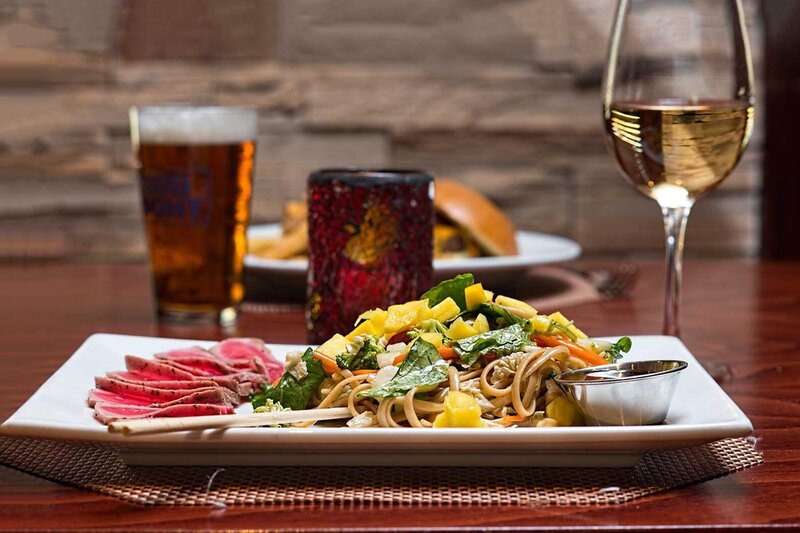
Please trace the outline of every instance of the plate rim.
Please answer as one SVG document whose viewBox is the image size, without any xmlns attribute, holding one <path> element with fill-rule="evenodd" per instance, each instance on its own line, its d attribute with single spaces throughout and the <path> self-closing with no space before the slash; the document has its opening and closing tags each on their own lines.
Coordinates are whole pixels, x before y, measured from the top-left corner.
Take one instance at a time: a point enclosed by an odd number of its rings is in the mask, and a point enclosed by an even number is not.
<svg viewBox="0 0 800 533">
<path fill-rule="evenodd" d="M 534 238 L 549 242 L 563 247 L 563 252 L 539 256 L 525 255 L 451 259 L 435 259 L 433 264 L 435 273 L 452 273 L 470 270 L 482 271 L 491 269 L 496 271 L 520 269 L 536 265 L 542 265 L 568 261 L 578 258 L 582 253 L 582 248 L 579 243 L 567 237 L 545 233 L 523 230 L 517 230 L 515 234 L 518 242 L 523 239 L 530 239 Z M 249 253 L 244 258 L 245 267 L 258 271 L 292 274 L 304 274 L 307 270 L 307 260 L 264 259 Z M 250 239 L 252 233 L 263 232 L 277 233 L 280 227 L 278 223 L 252 224 L 248 229 L 246 238 Z"/>
</svg>

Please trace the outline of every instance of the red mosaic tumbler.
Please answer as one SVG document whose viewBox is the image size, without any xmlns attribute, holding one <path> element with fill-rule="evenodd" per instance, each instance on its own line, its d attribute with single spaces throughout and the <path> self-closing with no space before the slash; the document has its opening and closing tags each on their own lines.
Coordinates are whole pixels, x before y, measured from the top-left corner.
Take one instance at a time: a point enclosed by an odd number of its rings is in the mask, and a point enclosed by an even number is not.
<svg viewBox="0 0 800 533">
<path fill-rule="evenodd" d="M 434 213 L 433 202 L 433 177 L 420 171 L 401 170 L 325 169 L 312 173 L 308 181 L 309 234 L 308 313 L 309 343 L 322 343 L 336 333 L 345 334 L 352 330 L 356 319 L 363 311 L 416 299 L 432 285 L 432 248 Z"/>
</svg>

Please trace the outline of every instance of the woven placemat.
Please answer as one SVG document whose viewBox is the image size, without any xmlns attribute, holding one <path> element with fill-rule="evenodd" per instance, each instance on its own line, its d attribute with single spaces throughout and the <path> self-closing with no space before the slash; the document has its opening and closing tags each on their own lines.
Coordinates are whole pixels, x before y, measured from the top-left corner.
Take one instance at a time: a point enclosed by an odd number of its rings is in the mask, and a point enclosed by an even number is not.
<svg viewBox="0 0 800 533">
<path fill-rule="evenodd" d="M 727 439 L 698 447 L 650 452 L 632 469 L 510 468 L 456 468 L 434 467 L 419 468 L 335 467 L 134 467 L 126 465 L 112 448 L 91 443 L 1 437 L 0 442 L 0 464 L 60 483 L 81 487 L 142 505 L 191 506 L 208 505 L 219 506 L 249 504 L 282 505 L 310 503 L 340 505 L 599 505 L 618 504 L 669 489 L 709 480 L 761 464 L 764 457 L 745 439 Z"/>
</svg>

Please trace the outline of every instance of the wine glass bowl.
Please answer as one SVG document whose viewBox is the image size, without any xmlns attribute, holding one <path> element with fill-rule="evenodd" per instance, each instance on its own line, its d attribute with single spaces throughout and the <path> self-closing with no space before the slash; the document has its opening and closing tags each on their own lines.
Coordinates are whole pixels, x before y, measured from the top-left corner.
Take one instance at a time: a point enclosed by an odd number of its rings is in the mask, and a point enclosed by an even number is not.
<svg viewBox="0 0 800 533">
<path fill-rule="evenodd" d="M 641 193 L 655 200 L 662 209 L 667 242 L 667 271 L 664 325 L 664 334 L 679 336 L 678 316 L 680 297 L 683 244 L 687 219 L 695 201 L 714 190 L 736 167 L 749 140 L 753 122 L 753 68 L 741 0 L 698 0 L 670 3 L 641 0 L 618 0 L 605 68 L 603 84 L 603 111 L 607 145 L 624 177 Z"/>
</svg>

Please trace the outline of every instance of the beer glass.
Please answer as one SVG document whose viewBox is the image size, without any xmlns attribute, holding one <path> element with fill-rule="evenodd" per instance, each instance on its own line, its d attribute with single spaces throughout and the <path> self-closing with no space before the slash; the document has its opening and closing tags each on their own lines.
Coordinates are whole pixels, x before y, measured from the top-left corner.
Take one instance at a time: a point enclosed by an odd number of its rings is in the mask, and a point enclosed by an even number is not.
<svg viewBox="0 0 800 533">
<path fill-rule="evenodd" d="M 257 123 L 257 115 L 253 109 L 228 107 L 158 106 L 133 108 L 130 113 L 132 145 L 137 156 L 144 214 L 158 318 L 185 322 L 214 320 L 225 326 L 234 323 L 237 317 L 237 308 L 244 295 L 242 276 L 243 260 L 246 250 L 246 231 L 249 221 Z"/>
</svg>

